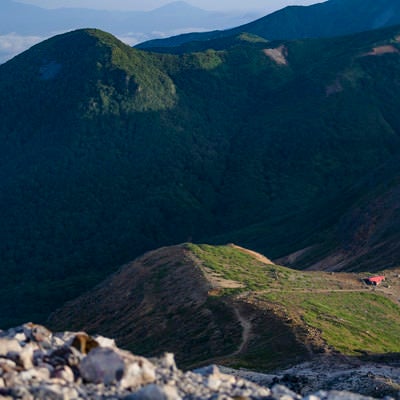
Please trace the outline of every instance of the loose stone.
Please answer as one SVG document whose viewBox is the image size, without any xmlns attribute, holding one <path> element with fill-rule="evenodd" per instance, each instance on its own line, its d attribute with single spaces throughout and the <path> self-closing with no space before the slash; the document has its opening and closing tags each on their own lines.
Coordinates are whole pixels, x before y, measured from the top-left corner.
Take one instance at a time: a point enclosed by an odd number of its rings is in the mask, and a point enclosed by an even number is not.
<svg viewBox="0 0 400 400">
<path fill-rule="evenodd" d="M 124 363 L 121 357 L 113 350 L 109 348 L 105 348 L 97 347 L 90 352 L 82 361 L 80 364 L 79 369 L 82 376 L 85 381 L 95 383 L 104 383 L 106 386 L 117 382 L 121 380 L 124 372 Z"/>
<path fill-rule="evenodd" d="M 249 381 L 245 378 L 224 373 L 215 365 L 201 368 L 194 371 L 183 372 L 177 368 L 173 354 L 167 353 L 158 358 L 149 360 L 118 348 L 113 340 L 99 336 L 93 337 L 83 332 L 64 332 L 54 334 L 41 325 L 30 323 L 5 331 L 0 331 L 0 400 L 181 400 L 301 400 L 302 397 L 283 385 L 276 384 L 270 389 Z M 302 398 L 305 400 L 372 400 L 370 398 L 353 393 L 336 391 L 320 391 Z M 311 381 L 298 378 L 306 383 Z M 383 400 L 393 400 L 391 397 Z"/>
</svg>

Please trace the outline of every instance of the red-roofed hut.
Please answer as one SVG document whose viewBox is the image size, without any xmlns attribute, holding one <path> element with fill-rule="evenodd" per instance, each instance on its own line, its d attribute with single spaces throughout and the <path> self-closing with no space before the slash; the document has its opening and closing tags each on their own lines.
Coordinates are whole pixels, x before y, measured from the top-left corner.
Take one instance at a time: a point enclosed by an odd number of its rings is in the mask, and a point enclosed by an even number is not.
<svg viewBox="0 0 400 400">
<path fill-rule="evenodd" d="M 365 282 L 368 284 L 376 286 L 380 284 L 381 284 L 381 282 L 385 280 L 385 276 L 373 276 L 365 279 Z"/>
</svg>

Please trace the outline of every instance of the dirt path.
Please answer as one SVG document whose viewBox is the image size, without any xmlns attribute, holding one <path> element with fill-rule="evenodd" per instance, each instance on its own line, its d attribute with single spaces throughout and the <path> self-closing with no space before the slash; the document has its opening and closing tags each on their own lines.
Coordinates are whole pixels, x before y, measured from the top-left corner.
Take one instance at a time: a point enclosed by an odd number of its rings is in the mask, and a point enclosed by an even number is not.
<svg viewBox="0 0 400 400">
<path fill-rule="evenodd" d="M 369 290 L 361 288 L 357 289 L 313 289 L 309 288 L 311 289 L 270 289 L 258 291 L 253 292 L 256 294 L 258 294 L 274 292 L 286 293 L 290 292 L 303 293 L 322 293 L 343 292 L 363 292 L 367 290 Z"/>
<path fill-rule="evenodd" d="M 252 324 L 239 310 L 238 306 L 233 305 L 235 314 L 242 328 L 242 339 L 240 344 L 238 348 L 233 352 L 226 355 L 211 358 L 201 361 L 201 365 L 207 365 L 217 363 L 223 363 L 224 360 L 235 357 L 245 350 L 251 337 Z M 186 367 L 189 369 L 200 366 L 198 364 Z"/>
<path fill-rule="evenodd" d="M 252 326 L 251 322 L 242 315 L 237 306 L 235 306 L 234 311 L 236 316 L 240 323 L 242 327 L 242 340 L 240 345 L 238 349 L 229 356 L 235 356 L 241 353 L 246 348 L 250 338 L 252 327 Z"/>
</svg>

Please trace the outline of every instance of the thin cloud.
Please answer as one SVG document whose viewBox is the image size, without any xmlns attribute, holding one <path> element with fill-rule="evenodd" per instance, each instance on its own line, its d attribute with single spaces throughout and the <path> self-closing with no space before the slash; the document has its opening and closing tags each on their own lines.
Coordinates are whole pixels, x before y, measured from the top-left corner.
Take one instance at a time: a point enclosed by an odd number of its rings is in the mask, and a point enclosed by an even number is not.
<svg viewBox="0 0 400 400">
<path fill-rule="evenodd" d="M 148 40 L 160 38 L 165 38 L 181 34 L 192 32 L 204 32 L 209 30 L 205 28 L 181 28 L 183 29 L 178 29 L 166 31 L 154 31 L 150 33 L 141 33 L 137 32 L 131 33 L 131 32 L 120 35 L 116 35 L 121 41 L 128 45 L 133 46 L 137 44 Z"/>
<path fill-rule="evenodd" d="M 130 46 L 133 46 L 137 44 L 150 39 L 149 35 L 138 33 L 125 33 L 127 34 L 120 35 L 116 35 L 117 38 L 126 44 Z"/>
<path fill-rule="evenodd" d="M 0 63 L 3 63 L 18 54 L 24 51 L 34 45 L 45 39 L 45 37 L 35 36 L 27 36 L 19 35 L 15 33 L 10 33 L 5 35 L 0 35 Z"/>
</svg>

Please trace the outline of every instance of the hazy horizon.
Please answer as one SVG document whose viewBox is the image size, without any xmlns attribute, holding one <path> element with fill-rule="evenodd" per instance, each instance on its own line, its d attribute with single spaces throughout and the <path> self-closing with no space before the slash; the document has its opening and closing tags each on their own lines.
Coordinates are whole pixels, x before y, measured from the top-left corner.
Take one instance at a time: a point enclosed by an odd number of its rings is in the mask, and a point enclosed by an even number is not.
<svg viewBox="0 0 400 400">
<path fill-rule="evenodd" d="M 62 7 L 73 8 L 83 8 L 109 10 L 119 10 L 146 11 L 160 7 L 174 1 L 172 0 L 148 0 L 144 5 L 142 1 L 138 0 L 13 0 L 22 3 L 30 4 L 46 8 L 58 8 Z M 218 3 L 213 0 L 185 0 L 185 2 L 192 5 L 207 10 L 226 11 L 237 10 L 244 11 L 265 10 L 269 12 L 282 8 L 289 5 L 308 5 L 323 2 L 325 0 L 271 0 L 267 2 L 264 0 L 248 0 L 245 2 L 237 0 L 220 0 Z"/>
</svg>

